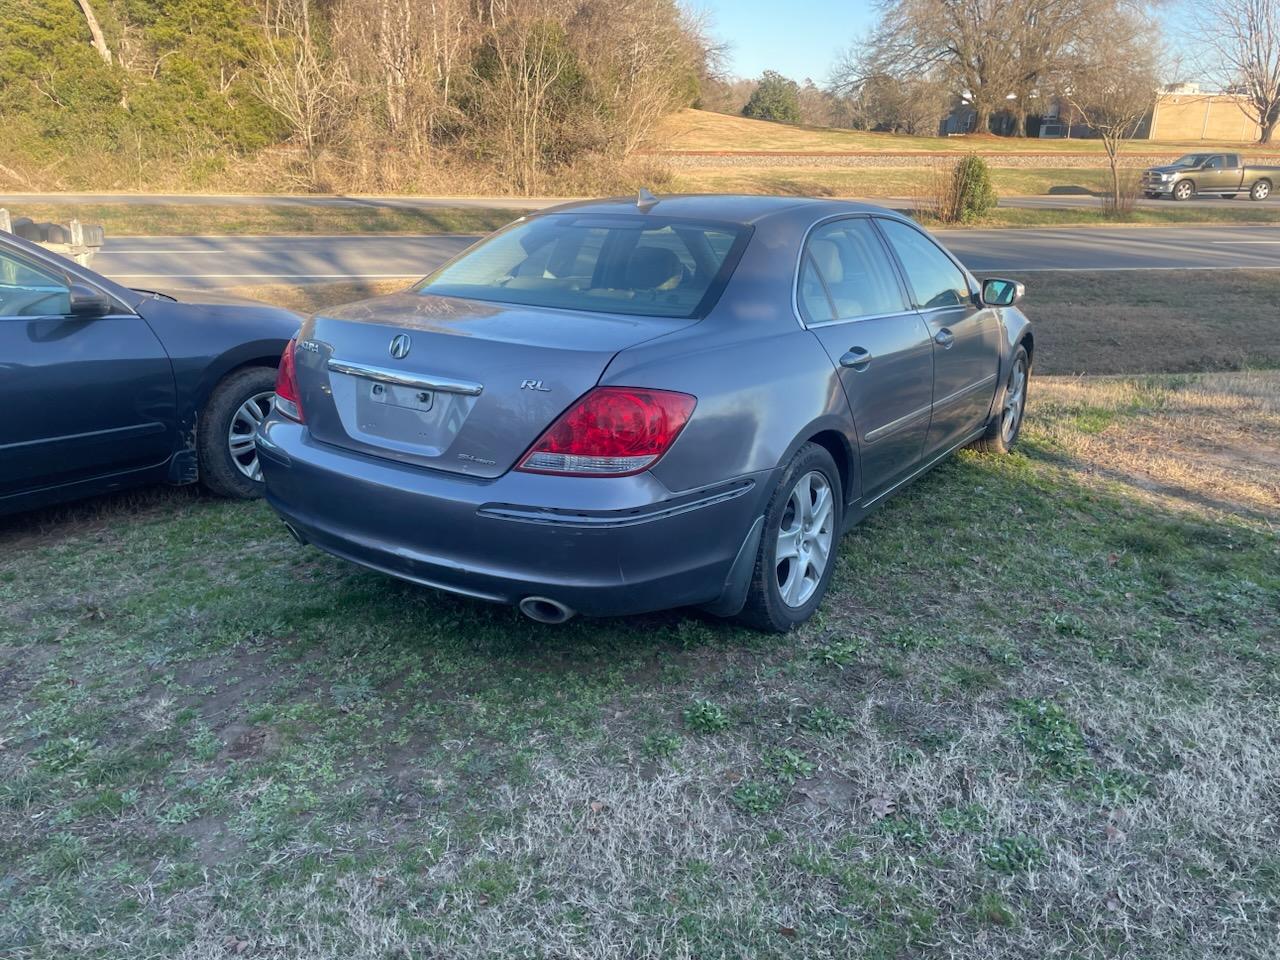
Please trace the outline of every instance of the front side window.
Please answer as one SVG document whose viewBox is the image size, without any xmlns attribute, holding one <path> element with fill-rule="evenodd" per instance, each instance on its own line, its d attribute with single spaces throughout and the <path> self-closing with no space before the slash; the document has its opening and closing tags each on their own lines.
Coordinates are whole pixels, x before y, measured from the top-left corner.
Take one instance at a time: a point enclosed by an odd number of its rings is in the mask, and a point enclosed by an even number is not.
<svg viewBox="0 0 1280 960">
<path fill-rule="evenodd" d="M 639 215 L 595 215 L 553 214 L 520 222 L 504 230 L 425 279 L 416 289 L 419 293 L 521 305 L 612 313 L 686 318 L 704 315 L 726 284 L 750 232 L 742 226 Z"/>
<path fill-rule="evenodd" d="M 1222 169 L 1224 166 L 1224 162 L 1222 156 L 1213 156 L 1208 159 L 1205 164 L 1205 169 Z"/>
<path fill-rule="evenodd" d="M 43 270 L 0 249 L 0 317 L 15 317 L 65 316 L 70 312 L 69 288 L 63 277 L 55 273 Z"/>
<path fill-rule="evenodd" d="M 881 219 L 881 224 L 904 269 L 918 308 L 924 310 L 959 306 L 969 301 L 971 295 L 966 277 L 950 258 L 924 233 L 904 223 L 895 220 Z"/>
<path fill-rule="evenodd" d="M 907 309 L 892 263 L 868 218 L 853 218 L 827 223 L 814 230 L 808 241 L 802 258 L 799 282 L 799 301 L 807 322 L 817 322 L 833 319 L 844 320 L 899 313 Z"/>
</svg>

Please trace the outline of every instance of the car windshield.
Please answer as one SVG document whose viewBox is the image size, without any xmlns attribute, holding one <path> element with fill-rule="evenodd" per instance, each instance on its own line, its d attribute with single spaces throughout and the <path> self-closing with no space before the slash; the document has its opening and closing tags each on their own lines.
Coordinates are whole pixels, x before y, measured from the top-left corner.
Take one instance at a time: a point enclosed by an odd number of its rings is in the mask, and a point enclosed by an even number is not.
<svg viewBox="0 0 1280 960">
<path fill-rule="evenodd" d="M 559 309 L 683 318 L 701 316 L 713 305 L 734 267 L 751 231 L 739 225 L 657 217 L 645 214 L 613 215 L 550 214 L 517 222 L 430 275 L 415 288 L 418 293 Z"/>
<path fill-rule="evenodd" d="M 1200 165 L 1212 155 L 1206 154 L 1189 154 L 1179 158 L 1171 165 L 1177 167 L 1196 167 Z"/>
</svg>

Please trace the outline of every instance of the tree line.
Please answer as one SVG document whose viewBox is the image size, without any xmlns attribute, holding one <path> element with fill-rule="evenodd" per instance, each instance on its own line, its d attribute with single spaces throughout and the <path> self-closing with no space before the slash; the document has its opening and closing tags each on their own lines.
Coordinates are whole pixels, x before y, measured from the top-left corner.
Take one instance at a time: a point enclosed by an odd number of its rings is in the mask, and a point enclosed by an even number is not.
<svg viewBox="0 0 1280 960">
<path fill-rule="evenodd" d="M 532 193 L 579 178 L 586 189 L 615 178 L 662 115 L 693 102 L 715 55 L 698 22 L 674 0 L 0 0 L 0 111 L 8 134 L 0 145 L 0 175 L 34 188 L 74 184 L 149 186 L 179 178 L 178 187 L 245 179 L 259 184 L 348 190 L 467 189 Z"/>
<path fill-rule="evenodd" d="M 1137 113 L 1134 128 L 1154 103 L 1161 81 L 1197 77 L 1216 89 L 1236 94 L 1245 113 L 1259 125 L 1261 142 L 1269 143 L 1280 120 L 1280 0 L 1189 0 L 1181 5 L 1120 0 L 880 0 L 874 29 L 840 57 L 826 85 L 802 84 L 767 70 L 758 82 L 731 81 L 712 85 L 703 98 L 710 107 L 754 117 L 920 135 L 937 135 L 944 118 L 959 105 L 972 112 L 974 133 L 1004 132 L 1017 137 L 1035 135 L 1034 120 L 1055 106 L 1067 121 L 1092 117 L 1112 128 L 1119 98 L 1130 101 L 1120 113 Z M 1179 56 L 1166 55 L 1162 24 L 1180 32 Z"/>
</svg>

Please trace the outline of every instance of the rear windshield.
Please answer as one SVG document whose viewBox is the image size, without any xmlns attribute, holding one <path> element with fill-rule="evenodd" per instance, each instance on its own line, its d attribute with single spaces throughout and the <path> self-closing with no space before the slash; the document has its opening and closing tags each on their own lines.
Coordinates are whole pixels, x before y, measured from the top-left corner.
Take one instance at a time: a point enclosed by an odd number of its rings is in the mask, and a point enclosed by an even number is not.
<svg viewBox="0 0 1280 960">
<path fill-rule="evenodd" d="M 739 225 L 637 215 L 621 216 L 553 214 L 515 223 L 429 276 L 415 288 L 419 293 L 561 309 L 682 318 L 700 317 L 713 305 L 732 272 L 749 235 L 749 229 Z"/>
</svg>

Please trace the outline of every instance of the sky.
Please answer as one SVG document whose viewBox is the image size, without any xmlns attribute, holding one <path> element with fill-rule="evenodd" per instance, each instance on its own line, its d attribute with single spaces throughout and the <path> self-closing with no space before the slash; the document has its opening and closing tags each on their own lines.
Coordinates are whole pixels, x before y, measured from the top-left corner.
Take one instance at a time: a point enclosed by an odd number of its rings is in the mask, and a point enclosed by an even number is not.
<svg viewBox="0 0 1280 960">
<path fill-rule="evenodd" d="M 710 20 L 710 32 L 715 39 L 729 45 L 725 72 L 739 77 L 757 77 L 764 69 L 772 69 L 800 82 L 809 77 L 820 85 L 825 84 L 834 61 L 872 24 L 874 11 L 870 0 L 694 0 L 693 7 L 706 13 Z"/>
</svg>

